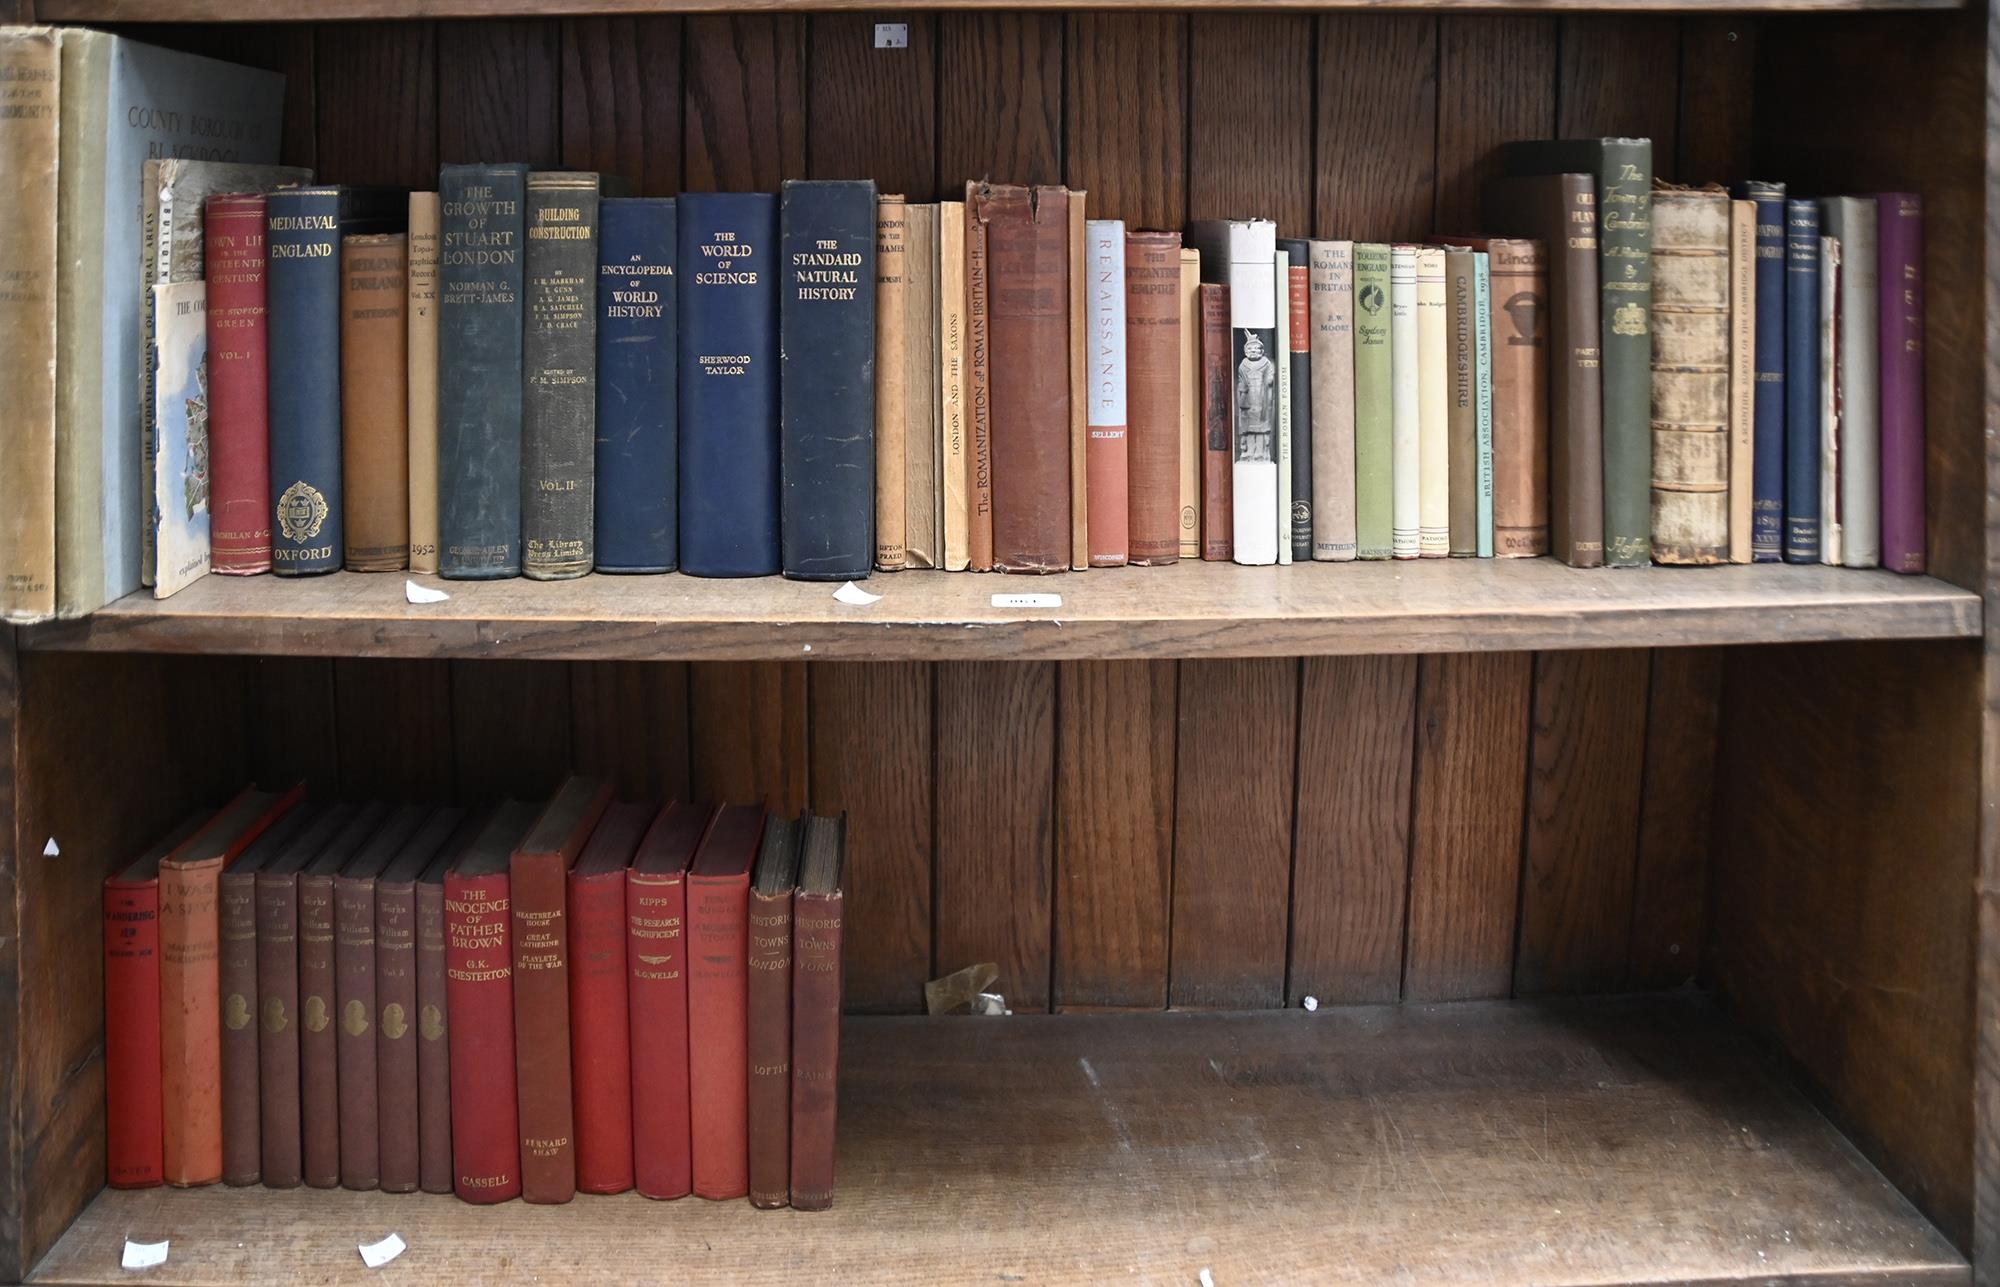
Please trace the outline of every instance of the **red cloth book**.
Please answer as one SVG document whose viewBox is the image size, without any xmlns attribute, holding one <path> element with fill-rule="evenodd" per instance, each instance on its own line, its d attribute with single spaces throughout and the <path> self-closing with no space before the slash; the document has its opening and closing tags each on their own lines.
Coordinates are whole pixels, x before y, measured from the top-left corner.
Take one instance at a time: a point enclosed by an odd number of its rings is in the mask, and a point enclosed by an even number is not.
<svg viewBox="0 0 2000 1287">
<path fill-rule="evenodd" d="M 509 862 L 515 846 L 539 813 L 533 803 L 511 802 L 499 807 L 445 876 L 446 963 L 454 1190 L 463 1201 L 482 1204 L 502 1202 L 521 1195 L 520 1136 L 516 1073 Z"/>
<path fill-rule="evenodd" d="M 426 806 L 406 805 L 396 809 L 370 841 L 341 868 L 334 881 L 337 1026 L 338 1155 L 340 1187 L 364 1192 L 380 1188 L 379 1086 L 378 1081 L 379 1008 L 376 966 L 376 914 L 378 877 L 431 812 Z"/>
<path fill-rule="evenodd" d="M 414 1192 L 420 1181 L 418 937 L 417 881 L 439 853 L 443 853 L 465 817 L 463 810 L 446 808 L 433 811 L 403 845 L 375 881 L 374 967 L 377 1015 L 374 1047 L 380 1189 L 386 1192 Z"/>
<path fill-rule="evenodd" d="M 390 814 L 386 804 L 372 803 L 356 809 L 340 832 L 296 877 L 298 955 L 297 974 L 299 1025 L 299 1110 L 303 1180 L 307 1187 L 334 1188 L 341 1182 L 338 1058 L 339 1018 L 336 941 L 335 876 L 368 842 Z"/>
<path fill-rule="evenodd" d="M 105 881 L 103 896 L 107 1158 L 107 1183 L 114 1188 L 152 1187 L 163 1183 L 163 1107 L 161 1077 L 159 933 L 159 867 L 161 860 L 193 835 L 208 815 L 198 812 L 126 868 Z"/>
<path fill-rule="evenodd" d="M 697 853 L 688 878 L 689 990 L 691 1140 L 693 1192 L 711 1200 L 740 1198 L 748 1195 L 747 1077 L 747 919 L 750 870 L 759 850 L 765 821 L 763 806 L 724 806 Z"/>
<path fill-rule="evenodd" d="M 663 810 L 644 836 L 627 877 L 626 896 L 635 1188 L 650 1199 L 674 1199 L 692 1192 L 690 1118 L 688 997 L 686 971 L 686 873 L 716 814 L 709 805 L 676 803 Z"/>
<path fill-rule="evenodd" d="M 268 469 L 265 213 L 263 193 L 216 195 L 208 200 L 205 215 L 211 487 L 211 567 L 217 573 L 243 575 L 268 572 L 272 566 L 270 483 Z"/>
<path fill-rule="evenodd" d="M 625 803 L 610 806 L 569 874 L 571 1059 L 575 1124 L 577 1188 L 588 1193 L 618 1193 L 635 1185 L 626 939 L 626 873 L 632 857 L 658 811 L 653 805 Z"/>
</svg>

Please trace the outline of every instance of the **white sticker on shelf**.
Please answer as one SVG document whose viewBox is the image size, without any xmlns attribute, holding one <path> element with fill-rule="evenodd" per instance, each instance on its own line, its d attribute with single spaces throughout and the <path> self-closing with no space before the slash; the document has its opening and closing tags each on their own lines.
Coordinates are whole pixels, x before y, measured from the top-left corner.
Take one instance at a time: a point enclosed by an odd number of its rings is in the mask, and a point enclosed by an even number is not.
<svg viewBox="0 0 2000 1287">
<path fill-rule="evenodd" d="M 129 1239 L 125 1240 L 121 1264 L 123 1269 L 129 1270 L 146 1269 L 165 1263 L 168 1257 L 169 1239 L 154 1243 L 136 1243 Z"/>
<path fill-rule="evenodd" d="M 399 1235 L 393 1232 L 377 1243 L 359 1245 L 358 1250 L 366 1267 L 376 1269 L 398 1257 L 406 1249 L 406 1245 Z"/>
<path fill-rule="evenodd" d="M 833 593 L 833 598 L 838 602 L 855 606 L 868 606 L 880 601 L 883 596 L 862 589 L 849 580 Z"/>
<path fill-rule="evenodd" d="M 908 47 L 908 38 L 907 23 L 877 23 L 874 27 L 875 45 L 876 49 L 903 49 Z"/>
<path fill-rule="evenodd" d="M 1048 593 L 996 593 L 991 596 L 991 606 L 998 608 L 1053 608 L 1062 606 L 1062 598 L 1060 594 Z"/>
<path fill-rule="evenodd" d="M 413 580 L 406 579 L 406 598 L 410 604 L 428 604 L 442 602 L 451 597 L 447 592 L 419 585 Z"/>
<path fill-rule="evenodd" d="M 61 850 L 56 840 L 51 836 L 47 841 L 43 850 L 43 856 L 52 858 L 60 856 Z"/>
</svg>

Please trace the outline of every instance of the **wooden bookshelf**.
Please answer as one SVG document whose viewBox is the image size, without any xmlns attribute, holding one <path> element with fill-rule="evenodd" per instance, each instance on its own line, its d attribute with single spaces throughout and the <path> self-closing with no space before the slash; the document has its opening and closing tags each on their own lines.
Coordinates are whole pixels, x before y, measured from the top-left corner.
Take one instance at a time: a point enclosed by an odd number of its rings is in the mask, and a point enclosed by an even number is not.
<svg viewBox="0 0 2000 1287">
<path fill-rule="evenodd" d="M 166 600 L 133 595 L 84 620 L 27 629 L 21 643 L 29 650 L 594 660 L 1015 660 L 1343 655 L 1976 637 L 1982 625 L 1978 596 L 1933 578 L 1813 566 L 1760 566 L 1577 570 L 1549 559 L 1386 562 L 1258 568 L 1199 562 L 1032 577 L 915 571 L 878 575 L 857 584 L 882 600 L 864 607 L 837 602 L 831 583 L 596 575 L 564 583 L 419 581 L 452 596 L 443 603 L 410 604 L 404 576 L 352 573 L 300 579 L 207 577 Z M 995 596 L 1057 596 L 1060 607 L 996 607 Z"/>
<path fill-rule="evenodd" d="M 1248 1014 L 851 1020 L 844 1040 L 837 1199 L 829 1213 L 757 1212 L 744 1203 L 580 1197 L 565 1207 L 473 1207 L 446 1196 L 216 1188 L 102 1193 L 52 1251 L 31 1281 L 50 1284 L 116 1282 L 123 1240 L 172 1240 L 168 1263 L 145 1276 L 151 1284 L 368 1283 L 356 1246 L 397 1231 L 410 1247 L 389 1272 L 426 1281 L 603 1280 L 1054 1283 L 1248 1281 L 1374 1284 L 1397 1280 L 1463 1287 L 1741 1281 L 1937 1285 L 1967 1283 L 1968 1264 L 1745 1039 L 1700 998 L 1679 996 L 1562 1003 L 1491 1003 Z"/>
</svg>

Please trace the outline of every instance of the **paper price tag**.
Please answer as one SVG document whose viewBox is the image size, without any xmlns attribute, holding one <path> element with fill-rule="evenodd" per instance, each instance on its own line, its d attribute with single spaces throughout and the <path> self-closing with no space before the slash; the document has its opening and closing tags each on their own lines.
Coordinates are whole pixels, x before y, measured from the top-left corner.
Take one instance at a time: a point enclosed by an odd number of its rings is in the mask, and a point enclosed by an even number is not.
<svg viewBox="0 0 2000 1287">
<path fill-rule="evenodd" d="M 991 596 L 991 606 L 998 608 L 1053 608 L 1062 606 L 1062 598 L 1060 594 L 1048 593 L 997 593 Z"/>
<path fill-rule="evenodd" d="M 371 1269 L 376 1269 L 398 1257 L 406 1249 L 406 1245 L 399 1235 L 393 1232 L 377 1243 L 358 1245 L 358 1251 L 366 1266 Z"/>
<path fill-rule="evenodd" d="M 127 1270 L 147 1269 L 165 1263 L 168 1257 L 169 1241 L 163 1240 L 157 1243 L 143 1244 L 127 1239 L 124 1244 L 121 1266 Z"/>
<path fill-rule="evenodd" d="M 447 592 L 420 585 L 414 581 L 406 579 L 406 599 L 411 604 L 428 604 L 446 601 L 451 596 Z"/>
</svg>

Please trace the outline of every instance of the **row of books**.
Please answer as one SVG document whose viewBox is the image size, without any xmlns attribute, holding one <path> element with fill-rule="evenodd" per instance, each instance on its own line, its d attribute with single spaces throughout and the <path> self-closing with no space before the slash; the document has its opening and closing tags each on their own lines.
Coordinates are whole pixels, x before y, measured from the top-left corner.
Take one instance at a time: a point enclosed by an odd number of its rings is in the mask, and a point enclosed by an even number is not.
<svg viewBox="0 0 2000 1287">
<path fill-rule="evenodd" d="M 218 812 L 194 815 L 104 885 L 108 1183 L 114 1187 L 212 1184 L 452 1193 L 469 1202 L 567 1202 L 576 1192 L 729 1199 L 818 1210 L 831 1205 L 837 1088 L 845 825 L 840 817 L 775 818 L 758 806 L 620 803 L 600 778 L 570 777 L 545 805 L 513 802 L 476 810 L 310 801 L 300 791 L 245 790 Z"/>
</svg>

